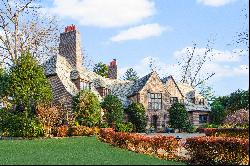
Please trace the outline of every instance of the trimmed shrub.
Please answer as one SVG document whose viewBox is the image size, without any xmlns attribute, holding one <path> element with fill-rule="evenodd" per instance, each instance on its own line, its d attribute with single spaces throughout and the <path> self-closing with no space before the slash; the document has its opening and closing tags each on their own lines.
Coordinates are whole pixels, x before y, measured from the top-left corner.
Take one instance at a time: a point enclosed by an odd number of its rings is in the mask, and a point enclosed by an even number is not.
<svg viewBox="0 0 250 166">
<path fill-rule="evenodd" d="M 232 128 L 217 128 L 219 129 L 213 128 L 206 128 L 208 129 L 204 129 L 205 135 L 206 133 L 206 136 L 223 137 L 235 137 L 239 138 L 248 139 L 249 137 L 249 131 L 248 129 Z"/>
<path fill-rule="evenodd" d="M 130 122 L 126 123 L 117 123 L 115 127 L 115 131 L 118 132 L 132 132 L 133 130 L 133 124 Z"/>
<path fill-rule="evenodd" d="M 130 104 L 126 110 L 127 115 L 128 113 L 128 121 L 132 123 L 133 124 L 135 128 L 135 132 L 145 132 L 145 131 L 147 124 L 147 120 L 144 106 L 142 105 L 144 104 L 138 103 L 132 103 L 131 106 Z"/>
<path fill-rule="evenodd" d="M 84 126 L 75 126 L 70 128 L 69 129 L 69 135 L 72 136 L 90 136 L 97 135 L 99 134 L 99 130 L 101 129 L 94 127 L 95 128 L 91 128 Z"/>
<path fill-rule="evenodd" d="M 188 126 L 187 124 L 185 131 L 186 129 L 186 132 L 191 133 L 195 133 L 197 129 L 193 124 L 189 123 L 188 122 Z"/>
<path fill-rule="evenodd" d="M 184 105 L 185 104 L 178 103 L 174 103 L 169 110 L 169 119 L 170 117 L 169 123 L 173 128 L 181 130 L 181 129 L 185 129 L 187 125 L 189 125 L 190 121 L 189 123 L 188 117 L 188 113 Z"/>
<path fill-rule="evenodd" d="M 102 101 L 101 105 L 104 110 L 105 118 L 106 119 L 108 124 L 109 124 L 109 127 L 113 127 L 116 123 L 120 123 L 124 121 L 124 111 L 122 103 L 117 96 L 109 95 L 105 97 L 103 103 Z"/>
<path fill-rule="evenodd" d="M 99 139 L 100 139 L 105 142 L 114 145 L 112 146 L 117 146 L 121 148 L 127 149 L 134 152 L 146 154 L 156 156 L 160 158 L 168 159 L 172 159 L 175 158 L 176 153 L 178 146 L 178 141 L 172 136 L 157 136 L 151 137 L 143 135 L 130 133 L 120 132 L 115 132 L 113 129 L 109 128 L 107 129 L 101 129 L 100 132 Z M 161 153 L 164 152 L 163 154 Z"/>
<path fill-rule="evenodd" d="M 207 137 L 203 136 L 205 137 L 199 137 L 187 138 L 186 140 L 185 147 L 188 151 L 188 153 L 191 157 L 190 161 L 192 164 L 213 165 L 219 165 L 217 164 L 224 165 L 247 165 L 249 161 L 249 140 L 247 139 L 234 138 L 224 137 Z"/>
<path fill-rule="evenodd" d="M 88 90 L 84 90 L 80 92 L 79 93 L 79 94 L 73 98 L 73 111 L 77 114 L 76 116 L 76 120 L 80 123 L 78 124 L 86 126 L 91 127 L 98 126 L 100 122 L 101 118 L 101 107 L 98 99 L 96 95 L 92 92 Z"/>
<path fill-rule="evenodd" d="M 21 114 L 16 114 L 18 115 L 13 114 L 8 111 L 4 110 L 1 110 L 0 113 L 0 131 L 4 132 L 2 134 L 2 135 L 8 137 L 22 137 L 26 138 L 39 137 L 44 136 L 44 133 L 42 125 L 38 120 L 34 118 L 32 119 L 27 118 L 25 115 Z"/>
</svg>

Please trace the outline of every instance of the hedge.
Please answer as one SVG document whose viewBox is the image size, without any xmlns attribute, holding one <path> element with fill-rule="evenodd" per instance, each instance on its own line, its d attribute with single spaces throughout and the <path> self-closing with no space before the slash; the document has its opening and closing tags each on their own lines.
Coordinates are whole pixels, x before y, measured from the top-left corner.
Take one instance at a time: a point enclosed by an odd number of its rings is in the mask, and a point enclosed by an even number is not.
<svg viewBox="0 0 250 166">
<path fill-rule="evenodd" d="M 89 136 L 96 135 L 98 134 L 100 129 L 95 127 L 91 128 L 84 126 L 73 126 L 75 127 L 70 127 L 68 133 L 69 131 L 69 135 L 72 136 Z"/>
<path fill-rule="evenodd" d="M 248 164 L 249 160 L 249 140 L 247 139 L 224 137 L 209 137 L 203 136 L 205 137 L 197 137 L 187 138 L 185 145 L 184 145 L 187 150 L 189 155 L 190 155 L 190 162 L 193 164 L 218 165 L 216 164 L 229 165 L 244 165 Z"/>
<path fill-rule="evenodd" d="M 249 137 L 249 131 L 248 129 L 236 128 L 207 128 L 205 129 L 204 130 L 204 131 L 206 135 L 206 136 L 223 137 L 235 137 L 239 138 L 248 139 Z"/>
<path fill-rule="evenodd" d="M 175 152 L 177 151 L 178 145 L 178 141 L 172 136 L 157 136 L 151 137 L 138 134 L 121 132 L 115 132 L 113 129 L 109 128 L 107 129 L 101 129 L 100 132 L 99 139 L 100 139 L 105 142 L 121 148 L 127 149 L 134 152 L 146 154 L 156 156 L 163 159 L 172 159 L 176 157 Z"/>
</svg>

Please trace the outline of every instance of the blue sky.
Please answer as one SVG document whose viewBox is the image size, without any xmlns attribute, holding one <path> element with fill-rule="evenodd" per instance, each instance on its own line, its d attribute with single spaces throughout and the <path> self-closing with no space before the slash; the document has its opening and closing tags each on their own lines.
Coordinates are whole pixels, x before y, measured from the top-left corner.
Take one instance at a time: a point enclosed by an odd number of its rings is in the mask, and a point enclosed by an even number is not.
<svg viewBox="0 0 250 166">
<path fill-rule="evenodd" d="M 216 74 L 208 83 L 214 90 L 216 95 L 227 95 L 238 89 L 248 89 L 249 77 L 249 57 L 235 53 L 235 49 L 246 49 L 246 46 L 235 46 L 231 45 L 237 32 L 242 31 L 248 24 L 243 15 L 242 9 L 248 5 L 248 0 L 147 0 L 47 0 L 43 2 L 47 12 L 58 16 L 62 25 L 66 26 L 70 24 L 75 24 L 81 33 L 82 47 L 86 50 L 85 54 L 95 63 L 102 61 L 108 64 L 112 59 L 116 58 L 119 66 L 119 74 L 121 77 L 128 68 L 133 67 L 141 77 L 150 72 L 149 65 L 149 59 L 153 58 L 158 70 L 159 76 L 172 75 L 178 80 L 180 76 L 177 63 L 180 57 L 184 55 L 187 47 L 192 47 L 193 42 L 197 43 L 197 52 L 202 53 L 206 45 L 207 40 L 211 38 L 216 39 L 213 48 L 216 56 L 209 62 L 205 65 L 204 72 L 215 72 Z"/>
</svg>

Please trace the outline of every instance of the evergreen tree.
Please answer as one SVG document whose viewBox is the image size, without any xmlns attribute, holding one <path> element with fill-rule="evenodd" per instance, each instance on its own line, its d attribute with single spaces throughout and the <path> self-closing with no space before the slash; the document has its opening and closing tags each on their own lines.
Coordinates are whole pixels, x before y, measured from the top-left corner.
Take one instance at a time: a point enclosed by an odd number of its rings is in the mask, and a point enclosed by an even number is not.
<svg viewBox="0 0 250 166">
<path fill-rule="evenodd" d="M 114 127 L 112 125 L 114 124 L 123 122 L 124 118 L 124 111 L 122 103 L 117 96 L 109 95 L 105 97 L 104 100 L 101 104 L 102 108 L 105 110 L 105 117 L 110 127 Z"/>
<path fill-rule="evenodd" d="M 126 111 L 128 115 L 128 121 L 132 123 L 134 125 L 136 133 L 137 132 L 144 132 L 147 124 L 147 120 L 144 106 L 142 105 L 144 104 L 138 103 L 131 103 L 133 104 L 129 105 L 127 109 L 126 110 Z"/>
<path fill-rule="evenodd" d="M 97 74 L 103 77 L 108 78 L 108 66 L 102 62 L 98 62 L 100 63 L 94 65 L 94 67 L 93 71 Z"/>
<path fill-rule="evenodd" d="M 30 115 L 34 115 L 35 111 L 35 107 L 40 103 L 47 103 L 51 102 L 52 98 L 52 90 L 50 85 L 44 73 L 44 71 L 42 67 L 38 65 L 38 62 L 34 59 L 30 53 L 25 53 L 18 59 L 17 64 L 10 69 L 9 79 L 9 83 L 8 87 L 9 95 L 12 99 L 13 104 L 17 106 L 16 109 L 18 111 L 27 113 L 26 114 L 26 116 Z"/>
<path fill-rule="evenodd" d="M 138 79 L 139 79 L 139 78 L 136 71 L 132 68 L 129 68 L 126 72 L 124 76 L 123 77 L 124 80 L 134 81 Z"/>
<path fill-rule="evenodd" d="M 169 122 L 171 126 L 172 127 L 180 130 L 186 128 L 190 123 L 188 117 L 188 113 L 184 105 L 185 104 L 178 103 L 174 103 L 169 110 L 169 115 L 170 119 Z"/>
</svg>

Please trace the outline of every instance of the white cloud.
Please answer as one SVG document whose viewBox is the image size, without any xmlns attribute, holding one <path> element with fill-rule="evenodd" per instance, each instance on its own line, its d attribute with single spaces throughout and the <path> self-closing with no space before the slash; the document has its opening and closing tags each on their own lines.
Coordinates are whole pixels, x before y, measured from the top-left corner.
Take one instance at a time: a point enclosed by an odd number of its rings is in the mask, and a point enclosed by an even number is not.
<svg viewBox="0 0 250 166">
<path fill-rule="evenodd" d="M 231 77 L 244 76 L 249 76 L 249 65 L 243 65 L 245 64 L 234 66 L 222 65 L 215 63 L 210 63 L 206 65 L 205 64 L 204 70 L 208 71 L 209 72 L 215 72 L 216 74 L 212 80 L 213 81 L 221 80 L 222 79 L 227 77 Z"/>
<path fill-rule="evenodd" d="M 140 40 L 152 37 L 160 36 L 163 32 L 167 30 L 171 30 L 171 28 L 169 27 L 163 27 L 158 24 L 154 23 L 156 24 L 147 24 L 135 27 L 130 28 L 127 30 L 122 31 L 118 34 L 117 35 L 112 37 L 110 40 L 114 42 L 117 42 L 129 40 Z"/>
<path fill-rule="evenodd" d="M 138 74 L 141 78 L 142 77 L 150 73 L 151 71 L 149 65 L 151 60 L 154 64 L 156 68 L 157 73 L 158 73 L 161 78 L 164 77 L 171 75 L 173 75 L 175 79 L 179 80 L 180 78 L 179 70 L 179 66 L 176 64 L 170 64 L 166 63 L 161 59 L 158 57 L 150 56 L 146 56 L 148 57 L 143 58 L 139 63 L 133 66 L 126 67 L 122 68 L 119 69 L 118 73 L 119 77 L 122 77 L 127 70 L 128 69 L 132 67 Z"/>
<path fill-rule="evenodd" d="M 235 1 L 237 0 L 197 0 L 197 2 L 207 6 L 218 7 L 226 5 Z"/>
<path fill-rule="evenodd" d="M 77 21 L 81 25 L 93 26 L 102 27 L 119 27 L 131 25 L 139 22 L 146 18 L 150 17 L 150 16 L 154 15 L 155 11 L 155 3 L 151 0 L 54 0 L 54 6 L 51 10 L 51 12 L 65 18 L 70 18 Z"/>
<path fill-rule="evenodd" d="M 227 50 L 225 51 L 217 50 L 213 50 L 213 52 L 212 52 L 214 55 L 211 61 L 207 61 L 204 65 L 202 70 L 201 73 L 205 73 L 202 75 L 206 76 L 206 73 L 216 73 L 216 75 L 209 81 L 215 82 L 224 78 L 229 77 L 235 77 L 240 76 L 249 77 L 249 66 L 248 64 L 244 64 L 238 65 L 241 63 L 247 63 L 242 61 L 242 53 L 237 50 L 233 50 L 231 51 Z M 191 47 L 187 47 L 182 49 L 175 52 L 173 56 L 177 59 L 187 56 L 186 55 L 187 48 L 191 49 Z M 197 48 L 195 53 L 195 57 L 193 57 L 197 59 L 201 57 L 200 56 L 204 55 L 206 49 L 204 48 Z"/>
<path fill-rule="evenodd" d="M 152 59 L 156 67 L 156 70 L 160 77 L 165 77 L 171 75 L 175 78 L 176 82 L 181 80 L 181 70 L 178 64 L 170 64 L 163 60 L 158 57 L 149 56 L 144 58 L 137 64 L 136 65 L 122 68 L 120 68 L 118 73 L 120 78 L 121 77 L 122 77 L 128 68 L 132 67 L 137 72 L 140 77 L 142 77 L 150 73 L 150 69 L 149 66 L 151 59 Z M 249 64 L 245 64 L 237 65 L 239 64 L 233 65 L 231 64 L 232 62 L 224 64 L 223 65 L 219 63 L 221 61 L 217 60 L 219 61 L 212 61 L 205 64 L 203 70 L 200 72 L 204 74 L 200 75 L 206 77 L 206 73 L 211 73 L 215 72 L 217 74 L 208 81 L 209 85 L 210 84 L 216 83 L 216 82 L 225 78 L 245 77 L 249 77 Z M 175 57 L 177 52 L 182 52 L 180 51 L 176 51 L 174 55 Z M 238 60 L 237 63 L 239 63 Z"/>
<path fill-rule="evenodd" d="M 243 54 L 245 54 L 245 51 L 241 52 L 238 50 L 231 50 L 233 51 L 225 50 L 224 51 L 213 49 L 213 51 L 208 53 L 208 56 L 213 57 L 210 59 L 214 62 L 238 62 L 240 61 Z M 185 48 L 184 48 L 175 52 L 174 54 L 175 58 L 181 58 L 186 55 L 188 48 L 191 52 L 193 48 L 191 47 L 187 47 Z M 198 57 L 203 56 L 206 51 L 206 48 L 196 48 L 194 55 L 195 55 L 195 58 L 200 58 Z"/>
</svg>

